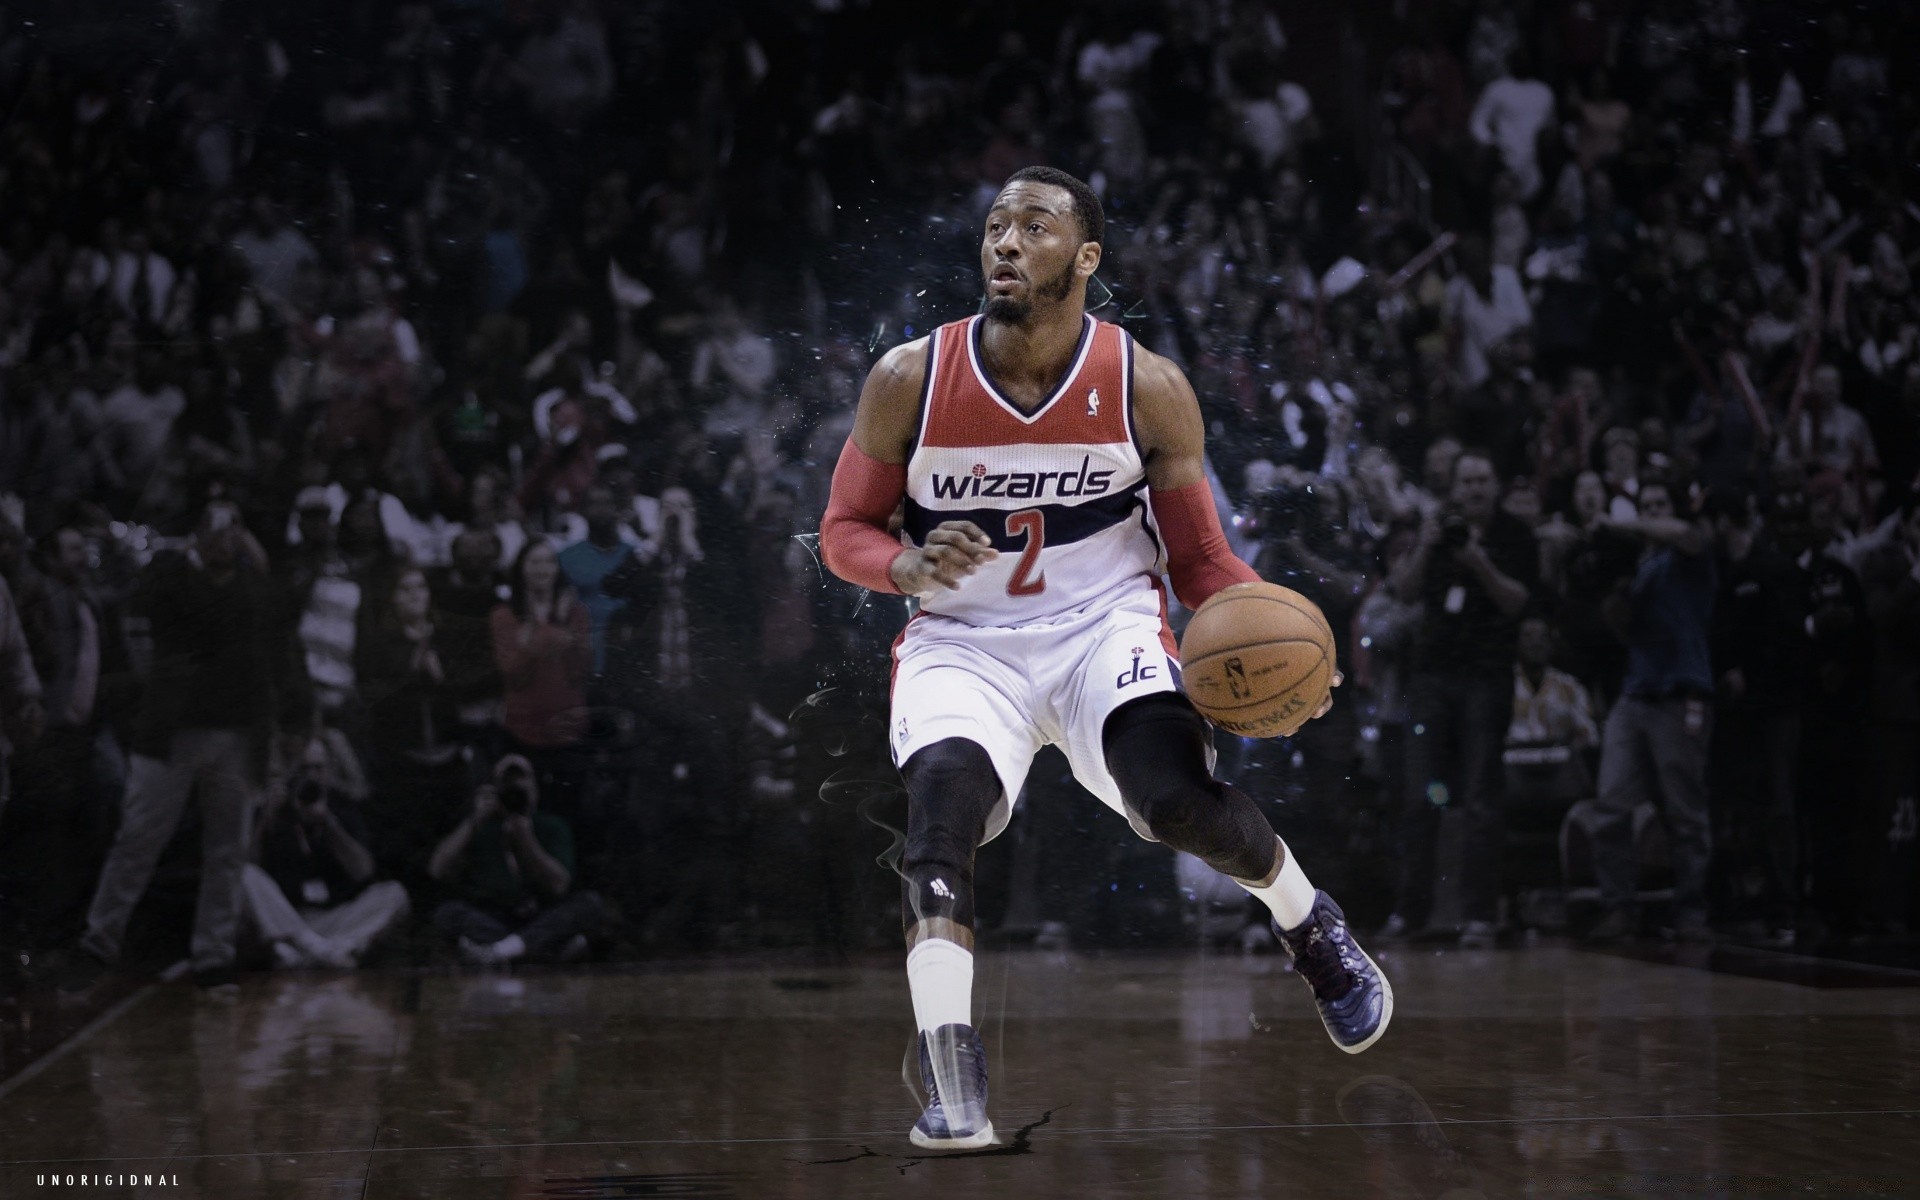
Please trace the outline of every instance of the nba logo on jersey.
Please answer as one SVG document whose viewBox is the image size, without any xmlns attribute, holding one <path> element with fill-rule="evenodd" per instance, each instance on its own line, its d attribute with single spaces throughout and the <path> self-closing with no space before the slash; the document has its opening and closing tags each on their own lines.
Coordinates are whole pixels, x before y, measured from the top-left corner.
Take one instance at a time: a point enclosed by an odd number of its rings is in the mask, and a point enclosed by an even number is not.
<svg viewBox="0 0 1920 1200">
<path fill-rule="evenodd" d="M 1097 388 L 1089 391 L 1087 398 L 1087 416 L 1096 418 L 1099 414 L 1100 397 Z"/>
</svg>

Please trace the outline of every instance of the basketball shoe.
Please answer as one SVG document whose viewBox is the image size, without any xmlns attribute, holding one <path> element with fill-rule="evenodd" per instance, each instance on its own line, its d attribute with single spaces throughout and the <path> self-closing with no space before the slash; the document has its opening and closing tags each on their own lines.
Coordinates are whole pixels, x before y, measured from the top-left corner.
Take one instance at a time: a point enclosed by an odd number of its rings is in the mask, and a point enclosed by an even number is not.
<svg viewBox="0 0 1920 1200">
<path fill-rule="evenodd" d="M 1336 1046 L 1348 1054 L 1358 1054 L 1372 1045 L 1385 1032 L 1393 1012 L 1393 991 L 1383 973 L 1352 937 L 1340 908 L 1325 891 L 1317 891 L 1309 919 L 1292 930 L 1276 930 L 1296 970 L 1310 985 L 1323 1023 Z"/>
<path fill-rule="evenodd" d="M 912 1143 L 925 1149 L 962 1150 L 984 1147 L 993 1143 L 993 1128 L 986 1114 L 988 1087 L 986 1054 L 981 1038 L 970 1025 L 948 1024 L 918 1038 L 920 1071 L 927 1095 L 927 1106 L 911 1132 Z M 941 1075 L 951 1075 L 950 1087 L 943 1091 L 936 1076 L 934 1064 L 936 1054 L 944 1060 Z"/>
</svg>

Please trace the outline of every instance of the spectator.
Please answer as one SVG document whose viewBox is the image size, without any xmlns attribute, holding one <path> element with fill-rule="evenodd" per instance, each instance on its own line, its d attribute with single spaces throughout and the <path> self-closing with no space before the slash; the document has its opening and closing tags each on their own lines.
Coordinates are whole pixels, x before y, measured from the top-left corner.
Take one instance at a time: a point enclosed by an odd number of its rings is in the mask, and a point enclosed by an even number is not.
<svg viewBox="0 0 1920 1200">
<path fill-rule="evenodd" d="M 9 764 L 17 743 L 30 744 L 38 739 L 44 725 L 44 708 L 41 701 L 42 686 L 34 665 L 13 592 L 4 578 L 0 578 L 0 719 L 0 773 L 0 814 L 4 813 L 9 796 Z"/>
<path fill-rule="evenodd" d="M 536 761 L 546 760 L 546 778 L 550 781 L 556 751 L 575 745 L 586 731 L 585 684 L 593 660 L 589 617 L 575 590 L 561 578 L 557 554 L 546 540 L 530 542 L 517 561 L 511 577 L 511 599 L 494 607 L 491 620 L 493 650 L 505 682 L 504 725 L 508 735 Z"/>
<path fill-rule="evenodd" d="M 1841 372 L 1829 363 L 1814 369 L 1804 408 L 1789 422 L 1777 447 L 1778 457 L 1803 465 L 1810 473 L 1832 470 L 1848 480 L 1858 490 L 1877 480 L 1881 464 L 1870 427 L 1860 412 L 1843 402 Z M 1863 489 L 1857 496 L 1867 498 Z"/>
<path fill-rule="evenodd" d="M 1422 604 L 1422 625 L 1409 686 L 1411 729 L 1407 758 L 1407 786 L 1400 821 L 1401 876 L 1396 908 L 1387 932 L 1397 935 L 1422 930 L 1432 910 L 1439 813 L 1455 807 L 1464 815 L 1466 847 L 1460 878 L 1444 880 L 1462 894 L 1465 925 L 1460 933 L 1463 946 L 1491 945 L 1500 886 L 1501 743 L 1512 720 L 1514 647 L 1518 618 L 1536 584 L 1537 554 L 1530 531 L 1498 507 L 1499 492 L 1492 462 L 1484 451 L 1467 450 L 1455 461 L 1449 505 L 1423 519 L 1419 540 L 1391 581 L 1401 600 Z"/>
<path fill-rule="evenodd" d="M 296 288 L 305 273 L 318 265 L 318 255 L 311 243 L 299 230 L 286 223 L 281 207 L 270 196 L 260 195 L 253 198 L 249 206 L 250 223 L 233 237 L 233 247 L 245 263 L 254 286 L 272 297 L 299 300 Z"/>
<path fill-rule="evenodd" d="M 118 628 L 91 594 L 88 541 L 80 530 L 68 524 L 41 538 L 42 576 L 20 618 L 43 684 L 44 736 L 15 756 L 19 784 L 11 804 L 0 804 L 6 873 L 14 882 L 0 889 L 15 900 L 30 937 L 42 944 L 71 941 L 79 932 L 73 926 L 84 913 L 90 881 L 96 878 L 119 800 L 116 782 L 102 766 L 107 715 L 119 706 L 114 676 L 125 677 L 125 650 Z"/>
<path fill-rule="evenodd" d="M 532 33 L 523 44 L 515 62 L 517 80 L 527 91 L 530 105 L 536 113 L 562 133 L 573 134 L 611 100 L 615 80 L 605 27 L 588 2 L 578 0 L 543 10 Z"/>
<path fill-rule="evenodd" d="M 1456 352 L 1454 364 L 1460 388 L 1465 392 L 1480 388 L 1493 375 L 1493 362 L 1505 352 L 1511 338 L 1524 331 L 1532 323 L 1532 310 L 1517 272 L 1511 266 L 1492 264 L 1484 240 L 1469 237 L 1460 243 L 1461 271 L 1447 287 L 1447 308 Z"/>
<path fill-rule="evenodd" d="M 1556 746 L 1582 751 L 1597 748 L 1601 739 L 1588 690 L 1573 676 L 1550 665 L 1554 651 L 1554 632 L 1548 619 L 1537 615 L 1524 618 L 1519 625 L 1514 676 L 1513 718 L 1507 732 L 1507 745 Z"/>
<path fill-rule="evenodd" d="M 487 741 L 490 731 L 499 727 L 503 685 L 492 645 L 491 617 L 494 607 L 511 594 L 494 566 L 500 559 L 498 536 L 486 528 L 469 528 L 454 537 L 450 568 L 429 580 L 437 615 L 435 626 L 443 665 L 451 676 L 472 681 L 472 688 L 461 700 L 458 716 L 463 740 L 473 745 Z"/>
<path fill-rule="evenodd" d="M 1555 125 L 1555 102 L 1552 89 L 1538 79 L 1526 78 L 1525 62 L 1516 62 L 1514 69 L 1489 82 L 1482 91 L 1469 118 L 1468 127 L 1475 140 L 1498 151 L 1502 163 L 1515 179 L 1522 199 L 1531 199 L 1542 185 L 1537 143 L 1542 133 Z"/>
<path fill-rule="evenodd" d="M 99 485 L 118 511 L 129 512 L 140 501 L 157 466 L 174 424 L 187 405 L 183 392 L 169 380 L 166 363 L 159 349 L 144 346 L 136 357 L 133 377 L 109 393 L 100 408 L 100 437 L 92 446 L 94 475 Z"/>
<path fill-rule="evenodd" d="M 1714 835 L 1728 916 L 1759 920 L 1770 943 L 1783 948 L 1794 944 L 1801 889 L 1801 836 L 1795 798 L 1795 766 L 1801 742 L 1800 692 L 1806 669 L 1809 586 L 1803 570 L 1780 544 L 1778 534 L 1761 521 L 1744 494 L 1732 493 L 1712 510 L 1716 539 L 1721 547 L 1719 590 L 1715 601 L 1711 653 L 1719 687 L 1710 782 L 1715 812 Z M 1756 905 L 1748 912 L 1748 874 L 1758 874 Z"/>
<path fill-rule="evenodd" d="M 158 558 L 149 569 L 146 604 L 152 631 L 153 665 L 133 745 L 132 768 L 120 826 L 98 882 L 80 948 L 62 982 L 68 990 L 87 990 L 120 955 L 127 923 L 181 817 L 190 792 L 199 797 L 203 864 L 191 958 L 196 983 L 211 989 L 232 989 L 248 811 L 259 783 L 252 736 L 261 713 L 273 711 L 274 663 L 278 661 L 265 553 L 241 524 L 230 502 L 214 502 L 207 507 L 196 529 L 192 554 Z"/>
<path fill-rule="evenodd" d="M 460 715 L 464 707 L 488 697 L 498 676 L 491 662 L 459 647 L 457 631 L 443 631 L 425 571 L 408 565 L 391 578 L 377 615 L 359 649 L 358 670 L 367 709 L 374 797 L 367 815 L 376 839 L 369 843 L 387 869 L 414 883 L 423 872 L 428 847 L 467 799 L 470 745 L 462 734 Z"/>
<path fill-rule="evenodd" d="M 246 918 L 271 949 L 276 966 L 352 968 L 373 944 L 404 920 L 410 908 L 405 888 L 395 881 L 375 881 L 376 865 L 352 789 L 359 776 L 344 738 L 306 738 L 288 775 L 270 784 L 258 839 L 257 862 L 246 863 L 241 878 Z M 336 757 L 350 760 L 346 770 L 336 764 Z"/>
<path fill-rule="evenodd" d="M 1800 929 L 1813 942 L 1854 937 L 1864 921 L 1867 898 L 1857 855 L 1869 782 L 1857 741 L 1871 709 L 1874 633 L 1865 590 L 1856 571 L 1847 563 L 1843 479 L 1830 471 L 1808 480 L 1803 498 L 1793 492 L 1775 502 L 1782 510 L 1782 537 L 1807 579 L 1809 648 L 1801 688 L 1801 744 L 1796 773 L 1796 803 L 1804 822 L 1808 891 Z"/>
<path fill-rule="evenodd" d="M 521 755 L 508 755 L 497 762 L 491 781 L 474 791 L 472 811 L 441 840 L 431 857 L 430 874 L 456 894 L 435 911 L 434 925 L 468 962 L 478 965 L 504 965 L 519 961 L 549 961 L 581 958 L 604 918 L 603 905 L 597 893 L 573 890 L 574 849 L 572 830 L 566 821 L 542 809 L 533 765 Z"/>
<path fill-rule="evenodd" d="M 1634 908 L 1637 878 L 1633 816 L 1636 806 L 1658 801 L 1668 829 L 1675 873 L 1673 930 L 1681 940 L 1710 939 L 1706 889 L 1712 842 L 1706 782 L 1714 687 L 1709 644 L 1716 579 L 1712 532 L 1705 522 L 1676 515 L 1671 484 L 1648 481 L 1639 491 L 1640 516 L 1625 522 L 1602 516 L 1600 526 L 1638 539 L 1645 547 L 1635 575 L 1609 598 L 1609 620 L 1628 652 L 1623 694 L 1609 715 L 1603 743 L 1594 839 L 1595 868 L 1607 911 L 1588 934 L 1596 941 L 1631 937 L 1639 927 Z"/>
<path fill-rule="evenodd" d="M 590 619 L 593 671 L 598 675 L 606 670 L 608 626 L 627 608 L 627 599 L 604 591 L 602 582 L 635 555 L 634 549 L 621 538 L 620 512 L 611 489 L 602 483 L 587 489 L 583 511 L 586 523 L 586 538 L 559 552 L 558 561 L 562 575 L 579 598 Z"/>
</svg>

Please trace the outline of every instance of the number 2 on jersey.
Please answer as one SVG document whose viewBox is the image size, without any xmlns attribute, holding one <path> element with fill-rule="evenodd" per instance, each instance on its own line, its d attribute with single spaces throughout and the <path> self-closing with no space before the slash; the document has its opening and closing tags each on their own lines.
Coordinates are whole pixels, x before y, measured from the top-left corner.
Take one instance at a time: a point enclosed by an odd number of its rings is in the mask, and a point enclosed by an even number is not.
<svg viewBox="0 0 1920 1200">
<path fill-rule="evenodd" d="M 1008 595 L 1023 597 L 1042 593 L 1046 586 L 1044 571 L 1035 576 L 1034 571 L 1045 542 L 1045 526 L 1043 510 L 1029 509 L 1009 513 L 1005 520 L 1006 534 L 1010 538 L 1024 534 L 1027 540 L 1019 561 L 1006 589 Z"/>
</svg>

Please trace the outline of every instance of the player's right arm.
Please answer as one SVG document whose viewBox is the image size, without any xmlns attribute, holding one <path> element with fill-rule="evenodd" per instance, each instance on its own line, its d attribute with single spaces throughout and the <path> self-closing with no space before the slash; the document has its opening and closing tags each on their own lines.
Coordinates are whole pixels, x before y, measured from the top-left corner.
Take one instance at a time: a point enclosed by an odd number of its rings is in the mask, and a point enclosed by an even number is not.
<svg viewBox="0 0 1920 1200">
<path fill-rule="evenodd" d="M 854 427 L 836 467 L 819 543 L 828 568 L 846 581 L 887 593 L 921 595 L 955 588 L 982 563 L 998 556 L 986 534 L 971 521 L 947 521 L 930 532 L 923 547 L 903 547 L 887 526 L 905 494 L 907 458 L 920 419 L 920 400 L 928 367 L 928 339 L 920 339 L 889 350 L 869 373 L 857 406 Z"/>
</svg>

